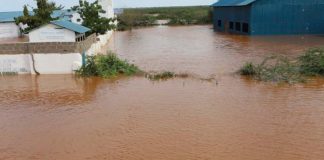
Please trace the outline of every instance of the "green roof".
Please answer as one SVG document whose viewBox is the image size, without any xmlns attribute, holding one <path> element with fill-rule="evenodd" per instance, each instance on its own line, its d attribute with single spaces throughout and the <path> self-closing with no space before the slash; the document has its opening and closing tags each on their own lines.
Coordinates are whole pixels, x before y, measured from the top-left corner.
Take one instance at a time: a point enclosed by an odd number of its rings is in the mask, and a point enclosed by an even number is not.
<svg viewBox="0 0 324 160">
<path fill-rule="evenodd" d="M 54 25 L 62 27 L 75 32 L 80 33 L 85 33 L 91 30 L 91 29 L 88 28 L 78 24 L 70 22 L 71 21 L 59 20 L 57 21 L 52 21 L 51 24 L 55 24 Z"/>
</svg>

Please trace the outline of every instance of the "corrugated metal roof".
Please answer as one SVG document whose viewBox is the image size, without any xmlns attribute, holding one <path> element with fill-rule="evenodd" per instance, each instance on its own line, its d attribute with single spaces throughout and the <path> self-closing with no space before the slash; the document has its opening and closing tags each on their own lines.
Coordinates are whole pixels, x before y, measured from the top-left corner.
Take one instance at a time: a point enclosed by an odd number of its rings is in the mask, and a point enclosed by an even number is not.
<svg viewBox="0 0 324 160">
<path fill-rule="evenodd" d="M 23 12 L 21 11 L 15 11 L 11 12 L 0 12 L 0 22 L 12 22 L 16 21 L 13 19 L 17 17 L 23 16 Z M 52 18 L 64 18 L 66 21 L 67 17 L 68 17 L 74 13 L 74 11 L 68 10 L 56 10 L 51 14 Z M 30 15 L 33 15 L 33 12 L 30 12 Z"/>
<path fill-rule="evenodd" d="M 233 6 L 243 6 L 248 5 L 256 1 L 257 0 L 219 0 L 219 1 L 213 4 L 212 6 L 218 7 Z"/>
<path fill-rule="evenodd" d="M 15 12 L 0 12 L 0 22 L 13 22 L 15 17 L 18 17 L 23 15 L 23 12 L 17 11 Z"/>
<path fill-rule="evenodd" d="M 70 22 L 71 21 L 59 20 L 57 21 L 53 21 L 50 23 L 64 28 L 65 28 L 78 33 L 85 33 L 91 30 L 91 29 L 88 28 L 78 24 Z"/>
</svg>

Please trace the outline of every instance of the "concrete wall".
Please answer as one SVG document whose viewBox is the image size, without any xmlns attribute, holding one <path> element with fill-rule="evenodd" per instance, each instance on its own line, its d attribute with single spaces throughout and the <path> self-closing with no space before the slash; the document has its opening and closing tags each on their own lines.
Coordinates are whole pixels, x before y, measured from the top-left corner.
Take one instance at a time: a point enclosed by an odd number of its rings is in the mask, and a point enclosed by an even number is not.
<svg viewBox="0 0 324 160">
<path fill-rule="evenodd" d="M 74 32 L 67 29 L 62 28 L 52 24 L 48 24 L 34 30 L 29 33 L 29 41 L 32 42 L 75 42 L 76 37 Z"/>
<path fill-rule="evenodd" d="M 31 73 L 31 59 L 30 55 L 25 54 L 22 54 L 18 55 L 0 55 L 0 74 L 7 73 L 15 73 L 24 74 Z"/>
<path fill-rule="evenodd" d="M 82 60 L 82 56 L 78 53 L 74 53 L 60 54 L 55 53 L 51 54 L 27 54 L 5 55 L 0 55 L 0 74 L 16 73 L 21 74 L 34 74 L 37 72 L 41 74 L 68 74 L 73 73 L 73 71 L 78 69 L 81 65 Z"/>
<path fill-rule="evenodd" d="M 0 38 L 15 38 L 19 37 L 20 32 L 19 28 L 15 23 L 11 22 L 9 23 L 0 23 Z"/>
<path fill-rule="evenodd" d="M 33 55 L 34 59 L 34 65 L 37 72 L 41 74 L 69 74 L 76 70 L 80 68 L 82 64 L 82 57 L 80 53 L 71 53 L 65 54 L 53 53 L 51 54 L 35 54 Z"/>
<path fill-rule="evenodd" d="M 89 49 L 95 43 L 97 39 L 95 34 L 89 36 L 86 40 L 79 42 L 56 42 L 36 43 L 16 43 L 0 44 L 0 55 L 5 54 L 20 54 L 39 53 L 63 53 L 61 54 L 69 53 L 80 53 L 85 50 L 85 51 Z"/>
<path fill-rule="evenodd" d="M 94 55 L 100 53 L 102 53 L 103 52 L 102 47 L 107 44 L 112 36 L 113 32 L 114 31 L 108 31 L 106 34 L 97 36 L 96 41 L 97 39 L 96 43 L 92 43 L 88 50 L 86 51 L 87 55 Z"/>
</svg>

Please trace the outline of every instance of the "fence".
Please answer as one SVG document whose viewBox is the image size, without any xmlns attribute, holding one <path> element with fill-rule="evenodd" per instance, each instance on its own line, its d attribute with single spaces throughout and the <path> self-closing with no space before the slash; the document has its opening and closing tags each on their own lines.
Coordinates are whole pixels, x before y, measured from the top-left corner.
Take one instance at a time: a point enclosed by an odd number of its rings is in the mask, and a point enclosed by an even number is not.
<svg viewBox="0 0 324 160">
<path fill-rule="evenodd" d="M 97 38 L 95 34 L 93 34 L 89 36 L 83 41 L 79 42 L 54 42 L 34 43 L 14 43 L 0 44 L 0 55 L 3 54 L 20 54 L 39 53 L 63 53 L 61 54 L 68 53 L 81 53 L 85 50 L 88 50 L 91 46 L 91 45 L 97 41 Z"/>
</svg>

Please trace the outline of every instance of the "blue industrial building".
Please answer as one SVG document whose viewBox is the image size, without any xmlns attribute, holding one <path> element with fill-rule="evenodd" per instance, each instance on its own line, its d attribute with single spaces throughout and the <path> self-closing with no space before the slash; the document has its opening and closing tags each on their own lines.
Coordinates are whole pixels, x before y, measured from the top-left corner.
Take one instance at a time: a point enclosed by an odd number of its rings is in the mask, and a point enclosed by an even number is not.
<svg viewBox="0 0 324 160">
<path fill-rule="evenodd" d="M 220 0 L 212 5 L 214 12 L 213 22 L 215 31 L 219 31 L 231 33 L 254 35 L 270 35 L 305 34 L 324 34 L 324 0 Z"/>
</svg>

